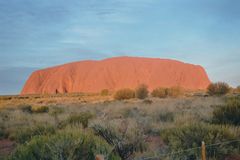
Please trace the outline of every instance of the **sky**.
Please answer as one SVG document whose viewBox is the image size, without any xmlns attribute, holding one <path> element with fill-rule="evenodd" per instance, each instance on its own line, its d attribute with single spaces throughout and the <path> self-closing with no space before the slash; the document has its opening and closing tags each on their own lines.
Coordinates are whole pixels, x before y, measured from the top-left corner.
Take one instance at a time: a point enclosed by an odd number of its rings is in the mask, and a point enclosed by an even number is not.
<svg viewBox="0 0 240 160">
<path fill-rule="evenodd" d="M 121 56 L 130 56 L 153 57 L 174 59 L 189 63 L 202 65 L 206 70 L 212 82 L 223 81 L 228 83 L 233 87 L 240 85 L 240 0 L 68 0 L 0 0 L 0 95 L 19 94 L 22 88 L 29 75 L 35 70 L 70 62 L 89 59 L 98 60 L 110 57 Z"/>
</svg>

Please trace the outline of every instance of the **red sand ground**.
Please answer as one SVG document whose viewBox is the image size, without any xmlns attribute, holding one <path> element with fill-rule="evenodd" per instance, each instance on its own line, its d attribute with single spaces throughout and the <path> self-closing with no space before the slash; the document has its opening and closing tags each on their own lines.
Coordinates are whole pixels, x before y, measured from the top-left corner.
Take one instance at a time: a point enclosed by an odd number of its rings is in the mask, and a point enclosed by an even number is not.
<svg viewBox="0 0 240 160">
<path fill-rule="evenodd" d="M 108 89 L 113 91 L 124 88 L 135 88 L 140 84 L 147 84 L 150 90 L 159 87 L 165 87 L 180 86 L 186 89 L 194 90 L 201 89 L 206 89 L 210 82 L 205 70 L 201 66 L 189 64 L 173 60 L 154 58 L 126 57 L 116 57 L 98 61 L 83 61 L 66 64 L 33 72 L 27 81 L 21 93 L 22 94 L 31 94 L 54 93 L 88 92 L 99 92 L 103 89 Z"/>
<path fill-rule="evenodd" d="M 7 139 L 2 139 L 4 140 L 0 140 L 0 159 L 9 154 L 13 151 L 16 145 L 15 142 L 11 141 Z"/>
</svg>

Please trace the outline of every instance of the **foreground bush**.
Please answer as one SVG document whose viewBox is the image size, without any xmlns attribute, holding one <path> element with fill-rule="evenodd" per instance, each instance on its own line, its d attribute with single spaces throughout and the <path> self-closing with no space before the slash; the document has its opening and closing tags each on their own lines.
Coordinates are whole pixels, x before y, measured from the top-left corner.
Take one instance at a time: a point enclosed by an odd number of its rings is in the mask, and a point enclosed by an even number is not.
<svg viewBox="0 0 240 160">
<path fill-rule="evenodd" d="M 19 105 L 18 108 L 24 112 L 31 113 L 32 111 L 31 112 L 32 106 L 30 105 Z"/>
<path fill-rule="evenodd" d="M 136 88 L 135 94 L 136 98 L 141 99 L 146 99 L 144 98 L 148 97 L 148 90 L 146 85 L 143 84 L 139 86 Z"/>
<path fill-rule="evenodd" d="M 61 160 L 65 159 L 74 160 L 94 160 L 97 154 L 103 154 L 106 159 L 117 160 L 121 160 L 117 156 L 111 153 L 111 146 L 109 145 L 101 139 L 95 136 L 90 132 L 84 132 L 84 134 L 81 130 L 77 130 L 72 128 L 67 131 L 61 131 L 53 135 L 47 136 L 38 136 L 33 138 L 28 143 L 19 146 L 9 159 L 12 160 L 37 160 L 41 159 L 46 160 Z"/>
<path fill-rule="evenodd" d="M 138 152 L 138 151 L 142 152 L 146 150 L 146 147 L 144 143 L 143 135 L 139 134 L 141 133 L 137 131 L 133 133 L 132 132 L 133 136 L 132 138 L 130 135 L 126 135 L 127 130 L 127 126 L 125 129 L 123 129 L 122 133 L 120 130 L 116 131 L 112 128 L 109 127 L 107 128 L 100 125 L 94 125 L 93 128 L 96 134 L 100 136 L 105 139 L 108 143 L 109 144 L 114 146 L 114 147 L 113 151 L 116 153 L 124 160 L 128 159 L 130 156 L 134 154 L 134 152 Z"/>
<path fill-rule="evenodd" d="M 89 112 L 82 112 L 82 113 L 74 115 L 72 115 L 68 118 L 68 122 L 71 124 L 75 124 L 79 125 L 77 124 L 82 124 L 83 128 L 87 128 L 88 126 L 89 121 L 92 117 L 93 119 L 93 114 L 92 114 Z"/>
<path fill-rule="evenodd" d="M 2 127 L 0 127 L 0 140 L 6 138 L 7 138 L 8 134 L 9 133 L 6 133 L 4 128 Z"/>
<path fill-rule="evenodd" d="M 227 94 L 230 90 L 230 88 L 228 84 L 224 82 L 218 82 L 216 83 L 212 83 L 208 86 L 207 90 L 208 94 L 213 95 L 218 95 L 218 96 Z"/>
<path fill-rule="evenodd" d="M 123 89 L 119 90 L 115 93 L 114 98 L 114 99 L 118 100 L 122 100 L 127 99 L 135 98 L 135 92 L 133 90 L 129 89 Z"/>
<path fill-rule="evenodd" d="M 174 113 L 172 112 L 160 112 L 157 118 L 158 121 L 167 122 L 173 122 L 174 120 Z"/>
<path fill-rule="evenodd" d="M 213 112 L 213 122 L 216 123 L 223 124 L 227 124 L 240 125 L 240 98 L 232 98 L 227 100 L 227 104 L 225 105 L 216 106 Z"/>
<path fill-rule="evenodd" d="M 10 133 L 9 138 L 18 142 L 19 143 L 24 143 L 28 141 L 33 137 L 39 135 L 47 135 L 54 134 L 55 132 L 55 128 L 53 126 L 47 125 L 40 125 L 36 126 L 32 128 L 20 128 L 16 131 L 12 133 Z"/>
<path fill-rule="evenodd" d="M 161 135 L 164 141 L 166 142 L 170 149 L 170 152 L 176 152 L 185 150 L 191 148 L 196 148 L 185 152 L 183 152 L 171 157 L 173 159 L 200 159 L 201 152 L 201 142 L 204 141 L 206 145 L 210 144 L 214 144 L 239 138 L 231 132 L 229 130 L 227 127 L 217 126 L 218 125 L 200 124 L 192 124 L 178 128 L 171 129 L 164 131 L 163 131 Z M 208 159 L 212 158 L 219 159 L 223 159 L 228 155 L 234 154 L 235 153 L 239 153 L 240 142 L 234 142 L 232 143 L 231 143 L 226 146 L 222 145 L 218 145 L 213 147 L 207 147 L 206 151 Z"/>
</svg>

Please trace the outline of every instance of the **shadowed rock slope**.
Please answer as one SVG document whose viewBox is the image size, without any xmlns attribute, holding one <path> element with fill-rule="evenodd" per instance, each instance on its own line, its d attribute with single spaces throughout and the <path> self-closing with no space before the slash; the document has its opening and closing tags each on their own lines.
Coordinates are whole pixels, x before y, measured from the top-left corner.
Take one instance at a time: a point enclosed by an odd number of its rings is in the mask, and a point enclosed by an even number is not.
<svg viewBox="0 0 240 160">
<path fill-rule="evenodd" d="M 32 94 L 55 93 L 89 92 L 99 92 L 103 89 L 109 89 L 111 92 L 123 88 L 135 88 L 140 84 L 147 84 L 150 90 L 159 87 L 168 87 L 179 86 L 191 90 L 206 89 L 210 82 L 208 77 L 204 69 L 198 65 L 189 64 L 174 60 L 154 58 L 130 57 L 117 57 L 96 61 L 80 61 L 44 69 L 33 72 L 27 81 L 21 93 L 22 94 Z"/>
</svg>

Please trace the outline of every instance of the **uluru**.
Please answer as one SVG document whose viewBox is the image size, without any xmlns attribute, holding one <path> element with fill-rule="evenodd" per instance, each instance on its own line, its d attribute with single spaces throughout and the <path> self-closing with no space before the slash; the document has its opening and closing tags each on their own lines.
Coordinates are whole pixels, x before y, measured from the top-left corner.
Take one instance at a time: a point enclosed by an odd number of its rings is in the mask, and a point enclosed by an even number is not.
<svg viewBox="0 0 240 160">
<path fill-rule="evenodd" d="M 146 84 L 150 90 L 159 87 L 172 87 L 177 86 L 191 90 L 205 90 L 210 83 L 210 81 L 203 67 L 199 65 L 189 64 L 174 60 L 155 58 L 133 57 L 115 57 L 102 60 L 89 60 L 70 63 L 35 71 L 30 75 L 23 88 L 21 94 L 41 94 L 66 93 L 83 92 L 94 93 L 99 92 L 104 89 L 107 89 L 113 91 L 124 88 L 129 88 L 134 89 L 140 84 Z"/>
</svg>

